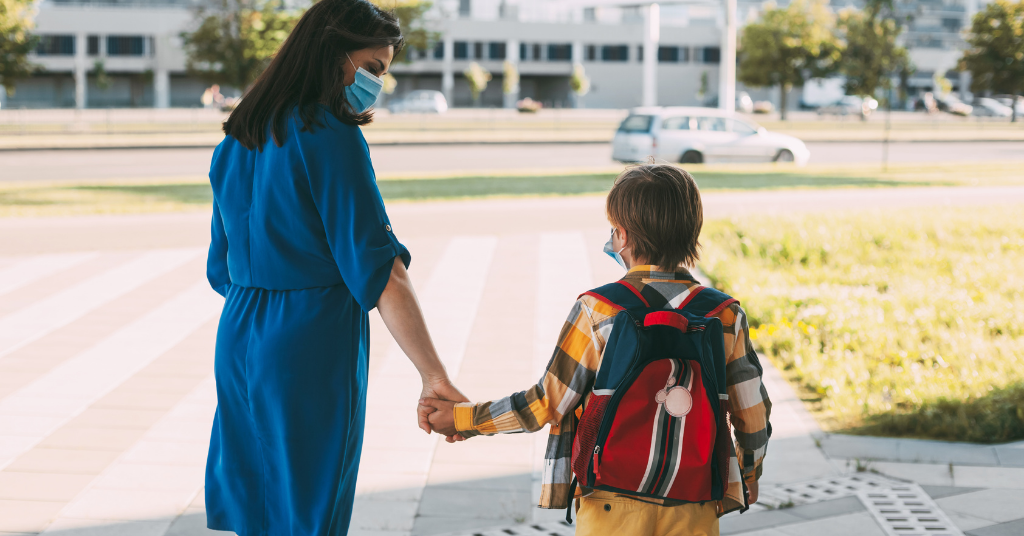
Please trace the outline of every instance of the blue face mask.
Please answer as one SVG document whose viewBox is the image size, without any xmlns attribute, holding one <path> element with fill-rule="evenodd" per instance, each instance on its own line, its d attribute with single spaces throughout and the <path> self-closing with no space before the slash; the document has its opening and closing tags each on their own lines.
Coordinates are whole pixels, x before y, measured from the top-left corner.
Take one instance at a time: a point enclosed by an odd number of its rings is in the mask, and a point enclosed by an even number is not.
<svg viewBox="0 0 1024 536">
<path fill-rule="evenodd" d="M 353 84 L 345 87 L 345 94 L 348 101 L 356 113 L 362 113 L 368 110 L 376 101 L 383 87 L 383 81 L 362 67 L 357 67 L 355 74 L 355 78 Z M 348 58 L 353 67 L 356 67 L 349 56 Z"/>
<path fill-rule="evenodd" d="M 604 246 L 603 251 L 613 259 L 620 265 L 625 269 L 629 269 L 621 256 L 621 251 L 625 249 L 624 247 L 617 251 L 613 250 L 613 239 L 611 236 Z M 616 229 L 612 229 L 611 235 L 614 235 Z"/>
</svg>

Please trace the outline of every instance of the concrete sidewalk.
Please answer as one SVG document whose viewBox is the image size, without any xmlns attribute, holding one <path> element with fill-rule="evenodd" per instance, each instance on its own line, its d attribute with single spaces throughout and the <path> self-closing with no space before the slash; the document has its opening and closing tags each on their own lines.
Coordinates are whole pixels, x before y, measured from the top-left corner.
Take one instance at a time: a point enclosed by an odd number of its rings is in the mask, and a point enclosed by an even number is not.
<svg viewBox="0 0 1024 536">
<path fill-rule="evenodd" d="M 47 534 L 66 536 L 194 536 L 218 534 L 204 529 L 203 472 L 213 409 L 212 353 L 221 299 L 206 287 L 204 254 L 210 221 L 207 214 L 0 220 L 0 536 Z M 431 333 L 454 380 L 472 400 L 487 400 L 525 389 L 537 381 L 569 308 L 581 290 L 621 277 L 622 270 L 601 251 L 608 234 L 600 197 L 390 205 L 392 224 L 414 257 L 410 272 L 426 312 Z M 904 508 L 889 518 L 939 527 L 928 534 L 991 536 L 1024 534 L 1024 449 L 1021 444 L 990 446 L 823 435 L 790 387 L 764 359 L 766 387 L 773 400 L 773 432 L 762 482 L 760 506 L 722 518 L 722 533 L 767 536 L 914 534 L 896 530 L 877 503 L 902 501 Z M 449 445 L 415 428 L 416 375 L 376 314 L 372 315 L 369 379 L 369 412 L 352 534 L 388 536 L 459 534 L 571 534 L 573 529 L 559 524 L 565 512 L 537 510 L 538 472 L 546 434 L 496 436 Z M 870 205 L 885 209 L 936 203 L 979 204 L 1024 199 L 1022 189 L 914 189 L 906 192 L 769 192 L 762 195 L 718 194 L 705 196 L 707 218 L 759 211 L 830 210 Z"/>
</svg>

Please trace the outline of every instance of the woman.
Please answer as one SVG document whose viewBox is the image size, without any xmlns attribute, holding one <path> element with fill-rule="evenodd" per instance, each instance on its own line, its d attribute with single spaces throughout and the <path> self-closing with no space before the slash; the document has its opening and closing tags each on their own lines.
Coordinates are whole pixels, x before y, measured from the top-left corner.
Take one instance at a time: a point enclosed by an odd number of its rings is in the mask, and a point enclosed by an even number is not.
<svg viewBox="0 0 1024 536">
<path fill-rule="evenodd" d="M 376 185 L 367 147 L 358 126 L 371 121 L 370 111 L 393 57 L 404 43 L 395 17 L 363 0 L 322 0 L 311 7 L 223 127 L 227 135 L 214 153 L 210 176 L 214 194 L 212 236 L 208 265 L 209 282 L 226 300 L 217 335 L 215 370 L 218 398 L 206 473 L 206 505 L 209 528 L 233 531 L 240 535 L 336 535 L 348 532 L 364 427 L 368 348 L 368 311 L 376 306 L 389 330 L 423 377 L 423 395 L 466 400 L 450 382 L 429 337 L 408 276 L 409 251 L 395 238 Z"/>
</svg>

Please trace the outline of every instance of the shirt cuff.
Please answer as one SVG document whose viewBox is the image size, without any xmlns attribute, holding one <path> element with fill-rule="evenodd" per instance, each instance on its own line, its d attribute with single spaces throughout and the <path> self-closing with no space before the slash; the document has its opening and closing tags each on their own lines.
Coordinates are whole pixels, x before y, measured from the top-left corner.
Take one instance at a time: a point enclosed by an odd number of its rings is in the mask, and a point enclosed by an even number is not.
<svg viewBox="0 0 1024 536">
<path fill-rule="evenodd" d="M 466 434 L 478 435 L 473 425 L 473 410 L 475 405 L 471 403 L 456 403 L 454 410 L 454 424 L 457 431 L 465 437 L 470 437 Z"/>
</svg>

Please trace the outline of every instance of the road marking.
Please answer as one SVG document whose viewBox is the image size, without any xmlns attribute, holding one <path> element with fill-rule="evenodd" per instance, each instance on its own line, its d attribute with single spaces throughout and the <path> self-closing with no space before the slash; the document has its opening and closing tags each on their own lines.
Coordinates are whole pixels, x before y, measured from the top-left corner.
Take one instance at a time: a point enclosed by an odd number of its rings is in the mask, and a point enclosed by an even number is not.
<svg viewBox="0 0 1024 536">
<path fill-rule="evenodd" d="M 86 252 L 84 253 L 64 253 L 32 256 L 16 262 L 12 265 L 0 271 L 0 295 L 6 294 L 34 282 L 61 271 L 81 264 L 98 256 L 98 252 Z"/>
<path fill-rule="evenodd" d="M 222 310 L 223 300 L 211 290 L 204 279 L 135 321 L 129 324 L 53 369 L 33 382 L 0 401 L 0 470 L 10 464 L 16 457 L 44 439 L 55 430 L 189 335 Z"/>
<path fill-rule="evenodd" d="M 0 358 L 83 316 L 92 310 L 117 298 L 197 257 L 204 250 L 196 249 L 175 249 L 149 252 L 129 262 L 91 278 L 61 292 L 0 318 Z"/>
<path fill-rule="evenodd" d="M 368 390 L 366 425 L 357 491 L 364 498 L 357 498 L 351 529 L 356 532 L 363 530 L 388 530 L 411 531 L 419 500 L 426 483 L 438 435 L 425 433 L 415 428 L 415 410 L 422 386 L 419 374 L 396 343 L 390 350 Z M 432 338 L 450 377 L 457 378 L 497 244 L 496 237 L 483 237 L 456 237 L 451 240 L 419 295 L 426 322 Z M 403 489 L 403 500 L 388 499 L 388 514 L 384 520 L 374 514 L 380 501 L 364 497 L 365 493 Z"/>
<path fill-rule="evenodd" d="M 590 289 L 593 279 L 586 249 L 586 243 L 583 233 L 578 232 L 545 233 L 540 236 L 538 262 L 538 277 L 534 341 L 534 377 L 539 380 L 551 358 L 559 335 L 569 312 L 580 294 Z M 535 434 L 533 455 L 534 471 L 532 498 L 536 503 L 540 498 L 543 472 L 554 471 L 554 466 L 544 460 L 549 433 L 541 431 Z M 548 521 L 551 516 L 545 510 L 535 509 L 533 517 L 534 522 Z"/>
<path fill-rule="evenodd" d="M 161 520 L 168 527 L 190 504 L 204 484 L 205 467 L 210 431 L 217 401 L 214 376 L 211 374 L 157 422 L 137 443 L 127 450 L 90 483 L 88 487 L 67 505 L 43 534 L 50 534 L 64 530 L 95 526 L 99 520 L 132 521 Z M 139 507 L 139 497 L 145 498 L 145 506 Z M 174 459 L 167 459 L 168 452 L 174 452 Z"/>
</svg>

